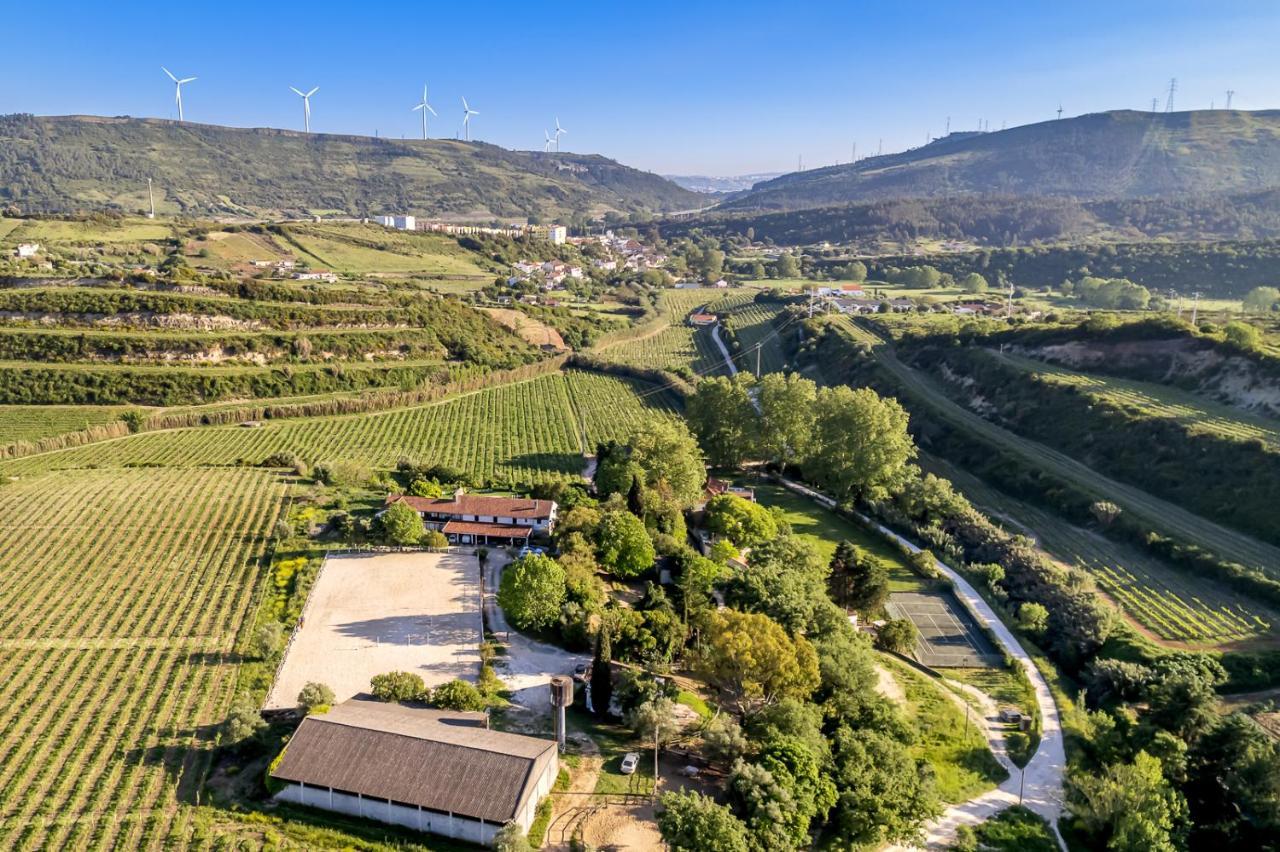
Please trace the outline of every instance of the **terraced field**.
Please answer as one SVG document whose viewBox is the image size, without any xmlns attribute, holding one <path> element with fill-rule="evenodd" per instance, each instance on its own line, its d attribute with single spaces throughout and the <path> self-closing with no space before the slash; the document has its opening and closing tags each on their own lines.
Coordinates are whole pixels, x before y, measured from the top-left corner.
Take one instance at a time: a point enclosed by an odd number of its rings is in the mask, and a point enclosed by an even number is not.
<svg viewBox="0 0 1280 852">
<path fill-rule="evenodd" d="M 669 326 L 654 334 L 622 342 L 611 346 L 599 353 L 604 358 L 611 361 L 652 369 L 674 370 L 686 368 L 700 374 L 714 373 L 722 364 L 722 359 L 711 338 L 709 330 L 681 324 Z"/>
<path fill-rule="evenodd" d="M 1127 617 L 1160 640 L 1206 646 L 1213 646 L 1270 637 L 1280 621 L 1280 614 L 1222 585 L 1174 570 L 1143 553 L 1067 522 L 1055 515 L 1001 493 L 975 477 L 935 457 L 922 456 L 921 465 L 951 481 L 971 501 L 1015 532 L 1032 535 L 1050 555 L 1062 563 L 1082 568 L 1095 578 L 1099 586 L 1122 610 Z"/>
<path fill-rule="evenodd" d="M 19 442 L 28 442 L 111 423 L 117 420 L 131 406 L 110 406 L 0 405 L 0 447 Z"/>
<path fill-rule="evenodd" d="M 89 848 L 187 848 L 193 831 L 191 799 L 209 765 L 216 723 L 224 719 L 236 678 L 235 652 L 253 604 L 266 536 L 280 512 L 288 483 L 277 473 L 248 469 L 56 471 L 10 483 L 0 491 L 0 789 L 0 845 L 13 850 Z"/>
<path fill-rule="evenodd" d="M 191 467 L 259 462 L 275 452 L 290 451 L 311 462 L 347 460 L 391 468 L 401 456 L 413 456 L 456 467 L 482 478 L 526 482 L 574 476 L 581 472 L 582 450 L 602 440 L 624 437 L 647 416 L 670 416 L 674 403 L 668 394 L 615 377 L 573 372 L 485 389 L 431 405 L 362 415 L 272 421 L 255 428 L 219 426 L 144 433 L 81 447 L 22 458 L 0 465 L 0 473 L 25 476 L 45 470 L 93 467 Z M 580 423 L 586 423 L 585 439 L 580 432 Z"/>
<path fill-rule="evenodd" d="M 877 335 L 845 317 L 833 317 L 831 321 L 855 338 L 870 345 L 878 363 L 903 391 L 927 407 L 931 414 L 995 447 L 1019 457 L 1034 468 L 1040 468 L 1072 484 L 1084 492 L 1113 502 L 1151 527 L 1179 540 L 1199 544 L 1230 560 L 1280 576 L 1280 549 L 1205 519 L 1176 505 L 1108 477 L 1065 454 L 1015 434 L 955 403 L 933 380 L 899 361 L 885 342 Z"/>
<path fill-rule="evenodd" d="M 1257 440 L 1280 451 L 1280 425 L 1276 421 L 1213 402 L 1177 388 L 1153 383 L 1083 373 L 1021 356 L 993 353 L 1004 362 L 1047 381 L 1076 388 L 1111 405 L 1147 416 L 1173 420 L 1183 425 L 1192 433 L 1208 433 L 1238 441 Z"/>
</svg>

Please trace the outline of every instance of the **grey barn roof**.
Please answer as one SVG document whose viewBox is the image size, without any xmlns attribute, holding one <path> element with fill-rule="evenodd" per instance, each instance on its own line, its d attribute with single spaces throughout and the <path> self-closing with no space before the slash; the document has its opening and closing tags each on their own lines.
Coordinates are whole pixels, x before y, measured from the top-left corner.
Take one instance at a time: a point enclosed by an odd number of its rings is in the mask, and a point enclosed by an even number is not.
<svg viewBox="0 0 1280 852">
<path fill-rule="evenodd" d="M 483 714 L 432 711 L 352 698 L 324 714 L 306 717 L 289 743 L 273 775 L 276 779 L 343 791 L 502 824 L 514 818 L 533 791 L 547 764 L 556 757 L 556 741 L 485 729 Z"/>
</svg>

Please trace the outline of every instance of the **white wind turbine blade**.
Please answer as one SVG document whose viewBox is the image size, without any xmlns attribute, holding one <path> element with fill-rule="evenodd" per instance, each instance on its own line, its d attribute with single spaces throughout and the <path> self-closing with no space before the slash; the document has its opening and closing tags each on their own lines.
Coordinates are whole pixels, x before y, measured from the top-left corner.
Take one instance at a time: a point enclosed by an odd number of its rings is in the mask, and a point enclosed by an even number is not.
<svg viewBox="0 0 1280 852">
<path fill-rule="evenodd" d="M 166 68 L 162 65 L 162 71 L 175 83 L 179 82 L 177 78 Z"/>
<path fill-rule="evenodd" d="M 428 104 L 424 102 L 422 106 L 429 112 L 434 116 L 438 116 L 434 109 Z"/>
<path fill-rule="evenodd" d="M 304 97 L 309 97 L 317 93 L 319 87 L 313 87 L 313 89 L 308 92 Z"/>
<path fill-rule="evenodd" d="M 183 84 L 187 83 L 192 82 L 199 78 L 193 76 L 193 77 L 184 78 L 176 81 L 179 84 Z"/>
<path fill-rule="evenodd" d="M 412 107 L 411 111 L 417 111 L 423 109 L 426 105 L 424 102 L 419 104 Z"/>
<path fill-rule="evenodd" d="M 296 94 L 302 97 L 306 97 L 303 92 L 298 89 L 294 87 L 290 86 L 289 88 Z"/>
<path fill-rule="evenodd" d="M 461 97 L 461 101 L 464 108 L 464 112 L 470 113 L 471 111 L 465 97 Z"/>
</svg>

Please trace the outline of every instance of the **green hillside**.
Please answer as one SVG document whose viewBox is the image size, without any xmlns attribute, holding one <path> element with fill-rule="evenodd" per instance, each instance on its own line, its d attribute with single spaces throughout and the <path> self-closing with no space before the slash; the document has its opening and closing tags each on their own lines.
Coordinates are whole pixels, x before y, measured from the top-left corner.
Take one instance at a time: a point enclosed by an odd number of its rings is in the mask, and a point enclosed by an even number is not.
<svg viewBox="0 0 1280 852">
<path fill-rule="evenodd" d="M 269 216 L 278 215 L 369 215 L 392 212 L 438 217 L 484 219 L 563 218 L 612 212 L 679 210 L 701 206 L 703 197 L 655 175 L 594 155 L 510 151 L 487 143 L 446 140 L 399 140 L 258 128 L 246 129 L 148 119 L 77 116 L 52 117 L 0 116 L 0 204 L 15 203 L 26 212 L 67 212 L 73 210 L 146 210 L 148 176 L 153 180 L 160 213 Z"/>
<path fill-rule="evenodd" d="M 1280 111 L 1254 112 L 1217 110 L 1167 113 L 1113 111 L 1022 126 L 997 132 L 952 134 L 910 151 L 860 160 L 856 163 L 788 174 L 761 184 L 720 206 L 728 210 L 782 210 L 897 198 L 928 198 L 970 194 L 1010 196 L 1053 196 L 1094 199 L 1123 199 L 1245 192 L 1280 186 Z"/>
</svg>

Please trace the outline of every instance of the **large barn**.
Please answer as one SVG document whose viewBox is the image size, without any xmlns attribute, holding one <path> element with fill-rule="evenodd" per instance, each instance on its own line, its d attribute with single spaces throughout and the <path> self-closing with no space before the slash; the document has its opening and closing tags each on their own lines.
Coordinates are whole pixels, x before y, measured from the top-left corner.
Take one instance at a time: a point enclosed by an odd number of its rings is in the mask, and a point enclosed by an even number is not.
<svg viewBox="0 0 1280 852">
<path fill-rule="evenodd" d="M 303 721 L 270 775 L 284 785 L 276 799 L 389 823 L 480 844 L 491 845 L 495 835 L 507 822 L 515 822 L 527 833 L 540 801 L 552 790 L 559 768 L 556 741 L 489 730 L 484 714 L 420 709 L 355 698 Z"/>
</svg>

